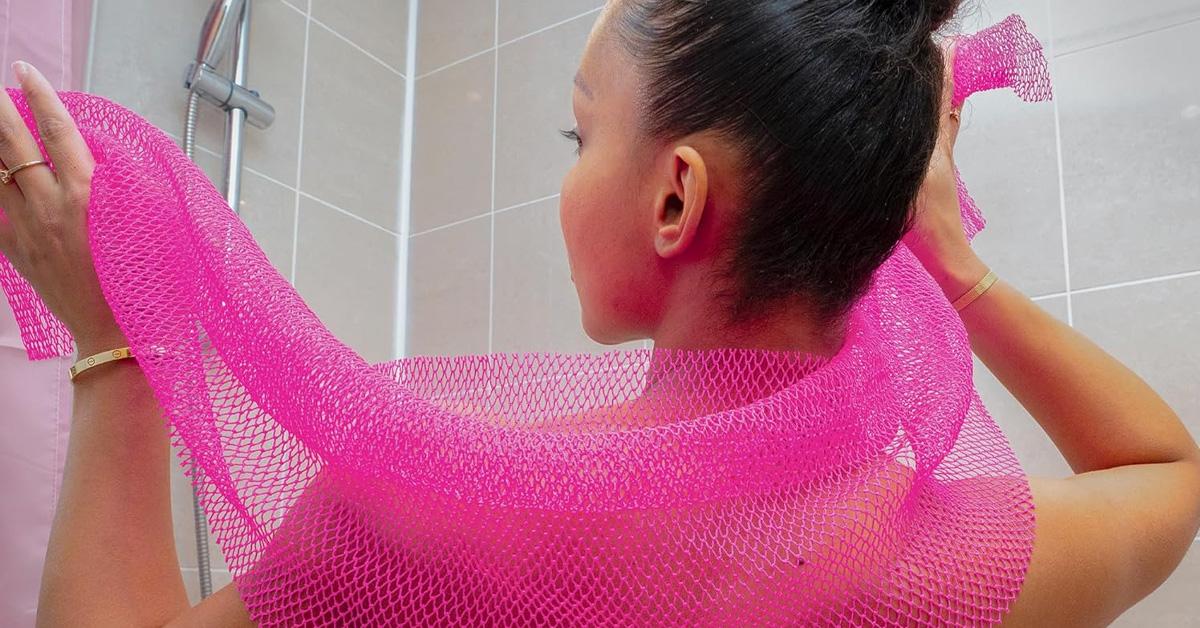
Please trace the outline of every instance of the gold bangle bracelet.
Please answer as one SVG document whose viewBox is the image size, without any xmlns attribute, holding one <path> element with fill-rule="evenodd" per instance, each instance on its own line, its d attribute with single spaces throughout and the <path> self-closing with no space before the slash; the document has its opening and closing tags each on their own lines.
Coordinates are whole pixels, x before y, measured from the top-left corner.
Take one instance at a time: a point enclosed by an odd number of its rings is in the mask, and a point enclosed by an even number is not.
<svg viewBox="0 0 1200 628">
<path fill-rule="evenodd" d="M 100 353 L 84 358 L 75 363 L 69 370 L 70 379 L 73 381 L 78 375 L 90 369 L 104 364 L 121 360 L 134 358 L 130 348 L 124 347 Z"/>
<path fill-rule="evenodd" d="M 976 300 L 991 288 L 998 280 L 997 274 L 993 271 L 989 271 L 973 288 L 953 303 L 955 309 L 960 312 Z"/>
</svg>

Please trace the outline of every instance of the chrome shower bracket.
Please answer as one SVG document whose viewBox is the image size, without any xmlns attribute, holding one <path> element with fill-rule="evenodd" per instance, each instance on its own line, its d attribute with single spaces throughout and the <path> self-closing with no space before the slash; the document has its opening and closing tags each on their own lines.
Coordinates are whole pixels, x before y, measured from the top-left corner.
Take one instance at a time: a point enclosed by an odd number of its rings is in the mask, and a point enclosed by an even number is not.
<svg viewBox="0 0 1200 628">
<path fill-rule="evenodd" d="M 222 75 L 206 64 L 193 63 L 189 66 L 185 80 L 185 87 L 196 93 L 205 100 L 225 110 L 240 109 L 246 112 L 246 121 L 256 128 L 265 129 L 273 123 L 275 116 L 275 109 L 262 99 L 257 91 L 247 89 Z"/>
</svg>

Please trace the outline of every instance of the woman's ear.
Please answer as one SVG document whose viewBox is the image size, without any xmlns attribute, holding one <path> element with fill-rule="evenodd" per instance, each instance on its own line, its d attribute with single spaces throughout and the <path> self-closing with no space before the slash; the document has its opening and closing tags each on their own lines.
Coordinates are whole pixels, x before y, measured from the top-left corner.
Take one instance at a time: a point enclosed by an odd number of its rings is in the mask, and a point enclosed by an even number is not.
<svg viewBox="0 0 1200 628">
<path fill-rule="evenodd" d="M 689 146 L 680 146 L 673 150 L 668 173 L 669 179 L 657 201 L 655 217 L 655 250 L 663 259 L 682 255 L 693 244 L 708 201 L 708 174 L 707 167 L 699 152 Z"/>
</svg>

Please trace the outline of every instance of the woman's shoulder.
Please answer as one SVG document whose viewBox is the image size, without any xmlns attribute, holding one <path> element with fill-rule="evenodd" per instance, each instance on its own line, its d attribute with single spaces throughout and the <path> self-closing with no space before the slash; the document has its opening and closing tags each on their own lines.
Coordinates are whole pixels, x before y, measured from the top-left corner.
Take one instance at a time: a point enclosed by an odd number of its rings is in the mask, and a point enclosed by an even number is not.
<svg viewBox="0 0 1200 628">
<path fill-rule="evenodd" d="M 1200 480 L 1196 462 L 1181 462 L 1123 466 L 1063 478 L 1029 477 L 1029 484 L 1035 506 L 1037 526 L 1031 562 L 1021 591 L 1003 625 L 1010 626 L 1077 625 L 1107 625 L 1163 583 L 1191 548 L 1200 506 L 1175 496 L 1195 493 Z M 1188 543 L 1164 543 L 1164 539 L 1187 538 Z"/>
</svg>

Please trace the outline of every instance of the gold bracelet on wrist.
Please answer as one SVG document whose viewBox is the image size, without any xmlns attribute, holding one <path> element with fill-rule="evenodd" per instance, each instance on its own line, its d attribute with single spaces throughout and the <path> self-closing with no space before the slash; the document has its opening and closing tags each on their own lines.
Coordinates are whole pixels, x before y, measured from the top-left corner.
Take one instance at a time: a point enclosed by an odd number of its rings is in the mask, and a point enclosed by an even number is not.
<svg viewBox="0 0 1200 628">
<path fill-rule="evenodd" d="M 75 363 L 69 370 L 70 379 L 73 381 L 80 374 L 95 367 L 105 364 L 121 360 L 134 358 L 130 348 L 128 347 L 122 347 L 90 356 L 82 359 Z"/>
<path fill-rule="evenodd" d="M 976 300 L 991 288 L 998 280 L 997 274 L 993 271 L 989 270 L 989 272 L 969 291 L 953 303 L 953 307 L 960 312 Z"/>
</svg>

